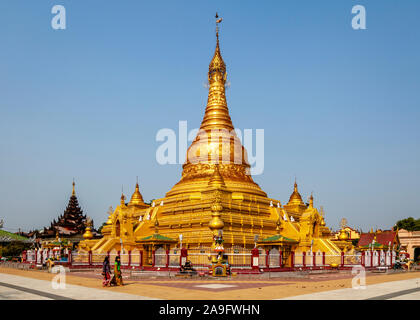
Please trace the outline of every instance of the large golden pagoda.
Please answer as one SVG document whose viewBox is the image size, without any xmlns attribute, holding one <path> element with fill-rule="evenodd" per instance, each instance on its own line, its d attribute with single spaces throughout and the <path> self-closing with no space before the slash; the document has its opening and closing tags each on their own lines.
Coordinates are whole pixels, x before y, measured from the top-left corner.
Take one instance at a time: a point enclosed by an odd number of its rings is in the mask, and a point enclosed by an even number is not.
<svg viewBox="0 0 420 320">
<path fill-rule="evenodd" d="M 225 85 L 227 77 L 226 66 L 222 57 L 219 42 L 219 33 L 217 27 L 215 52 L 209 66 L 208 76 L 209 88 L 207 104 L 199 132 L 187 152 L 187 158 L 183 166 L 182 177 L 164 197 L 157 199 L 150 205 L 144 204 L 138 183 L 128 205 L 123 194 L 120 204 L 108 218 L 107 224 L 102 230 L 104 237 L 99 240 L 87 240 L 80 245 L 80 249 L 90 250 L 101 253 L 113 250 L 121 250 L 121 245 L 128 250 L 145 250 L 146 265 L 151 251 L 160 246 L 167 248 L 179 247 L 179 235 L 182 234 L 184 246 L 191 248 L 200 247 L 210 247 L 213 241 L 213 235 L 223 230 L 224 247 L 238 246 L 249 249 L 253 248 L 257 239 L 260 246 L 276 246 L 280 249 L 319 250 L 331 253 L 337 253 L 341 250 L 329 240 L 329 230 L 325 225 L 324 218 L 313 205 L 313 196 L 309 204 L 304 204 L 295 184 L 293 192 L 287 205 L 282 206 L 280 201 L 270 198 L 251 177 L 247 154 L 235 132 L 228 109 L 225 92 Z"/>
</svg>

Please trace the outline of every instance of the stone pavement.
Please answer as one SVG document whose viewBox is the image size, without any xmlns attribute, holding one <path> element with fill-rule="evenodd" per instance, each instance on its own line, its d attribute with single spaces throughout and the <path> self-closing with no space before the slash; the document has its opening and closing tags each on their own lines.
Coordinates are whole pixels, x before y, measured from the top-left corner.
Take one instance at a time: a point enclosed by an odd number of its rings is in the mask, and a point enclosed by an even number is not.
<svg viewBox="0 0 420 320">
<path fill-rule="evenodd" d="M 289 300 L 397 300 L 401 299 L 408 300 L 420 300 L 420 278 L 396 281 L 367 285 L 366 284 L 365 289 L 360 288 L 358 289 L 348 288 L 314 293 L 284 298 L 282 300 L 286 299 Z"/>
<path fill-rule="evenodd" d="M 51 281 L 34 279 L 32 278 L 0 273 L 0 300 L 72 300 L 76 299 L 81 300 L 89 299 L 102 300 L 149 300 L 153 298 L 123 293 L 109 291 L 68 284 L 66 284 L 64 289 L 53 289 Z"/>
<path fill-rule="evenodd" d="M 0 299 L 157 299 L 180 300 L 253 300 L 290 299 L 363 299 L 375 298 L 380 299 L 420 299 L 419 294 L 420 272 L 410 272 L 387 274 L 366 274 L 367 289 L 352 290 L 352 273 L 323 274 L 315 275 L 305 278 L 281 278 L 261 279 L 236 277 L 228 278 L 183 279 L 159 277 L 153 276 L 145 279 L 137 280 L 130 279 L 128 272 L 123 273 L 125 286 L 119 287 L 103 288 L 100 271 L 71 272 L 66 274 L 66 290 L 52 289 L 51 280 L 57 275 L 42 271 L 29 271 L 0 267 Z"/>
</svg>

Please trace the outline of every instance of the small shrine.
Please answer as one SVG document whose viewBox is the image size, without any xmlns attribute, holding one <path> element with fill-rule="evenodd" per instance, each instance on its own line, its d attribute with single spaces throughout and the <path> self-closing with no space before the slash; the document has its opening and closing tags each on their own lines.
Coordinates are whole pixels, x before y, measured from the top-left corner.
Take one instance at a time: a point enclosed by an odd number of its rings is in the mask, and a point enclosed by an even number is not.
<svg viewBox="0 0 420 320">
<path fill-rule="evenodd" d="M 213 234 L 213 242 L 211 248 L 212 253 L 209 257 L 211 261 L 211 265 L 212 275 L 215 277 L 224 277 L 230 274 L 230 269 L 227 258 L 224 254 L 225 251 L 223 245 L 223 231 L 224 223 L 221 219 L 221 214 L 223 207 L 221 204 L 221 192 L 217 187 L 214 193 L 214 197 L 213 204 L 211 207 L 212 214 L 212 218 L 209 223 L 209 227 Z M 216 174 L 213 180 L 216 180 L 220 182 L 220 185 L 223 185 L 223 181 L 220 175 Z M 218 173 L 218 167 L 216 164 L 216 170 Z"/>
<path fill-rule="evenodd" d="M 341 251 L 346 252 L 353 251 L 354 249 L 353 242 L 356 238 L 357 240 L 360 235 L 352 229 L 351 228 L 347 226 L 347 219 L 343 218 L 342 218 L 340 222 L 340 231 L 335 234 L 335 238 L 331 239 L 331 240 Z"/>
<path fill-rule="evenodd" d="M 62 261 L 68 261 L 68 258 L 70 250 L 72 250 L 73 246 L 72 242 L 66 239 L 62 239 L 59 237 L 59 233 L 57 231 L 55 239 L 51 240 L 44 240 L 42 243 L 42 249 L 47 251 L 49 253 L 47 257 L 52 258 L 55 260 Z"/>
<path fill-rule="evenodd" d="M 215 277 L 225 277 L 231 274 L 230 269 L 227 258 L 224 254 L 225 251 L 223 245 L 223 237 L 220 229 L 219 235 L 214 235 L 213 241 L 212 250 L 215 254 L 211 254 L 211 265 L 212 275 Z"/>
</svg>

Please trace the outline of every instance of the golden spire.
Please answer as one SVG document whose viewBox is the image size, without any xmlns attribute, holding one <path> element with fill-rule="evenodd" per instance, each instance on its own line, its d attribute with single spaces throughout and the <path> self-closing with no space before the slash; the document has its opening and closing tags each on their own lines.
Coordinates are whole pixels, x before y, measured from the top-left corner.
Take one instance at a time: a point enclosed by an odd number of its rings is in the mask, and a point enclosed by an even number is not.
<svg viewBox="0 0 420 320">
<path fill-rule="evenodd" d="M 313 198 L 313 194 L 311 193 L 309 204 L 309 207 L 312 208 L 313 208 L 313 203 L 314 199 Z"/>
<path fill-rule="evenodd" d="M 129 203 L 129 205 L 144 205 L 143 197 L 142 196 L 139 190 L 139 185 L 137 181 L 136 185 L 135 190 L 133 194 Z"/>
<path fill-rule="evenodd" d="M 120 199 L 122 200 L 120 202 L 121 206 L 125 206 L 125 197 L 123 193 L 122 194 Z"/>
<path fill-rule="evenodd" d="M 294 190 L 289 199 L 289 201 L 287 205 L 293 204 L 304 205 L 302 198 L 299 192 L 298 191 L 298 187 L 296 182 L 295 180 L 294 186 Z"/>
<path fill-rule="evenodd" d="M 72 196 L 75 196 L 75 183 L 73 178 L 72 189 Z"/>
<path fill-rule="evenodd" d="M 214 55 L 209 65 L 208 79 L 209 83 L 209 90 L 207 106 L 205 112 L 205 114 L 200 129 L 206 130 L 218 128 L 219 129 L 226 129 L 230 131 L 234 129 L 229 113 L 225 93 L 225 84 L 227 76 L 226 70 L 226 66 L 221 55 L 219 43 L 219 30 L 218 24 L 222 21 L 220 20 L 222 19 L 216 20 L 216 46 Z M 218 17 L 216 13 L 216 19 Z"/>
<path fill-rule="evenodd" d="M 216 19 L 216 46 L 214 54 L 209 66 L 208 77 L 209 85 L 208 98 L 204 116 L 198 134 L 188 149 L 186 160 L 183 166 L 182 178 L 165 196 L 170 196 L 185 193 L 189 193 L 200 192 L 208 186 L 209 180 L 214 173 L 212 165 L 216 164 L 220 164 L 219 171 L 220 175 L 223 179 L 228 189 L 234 188 L 238 191 L 263 196 L 267 196 L 253 180 L 250 174 L 250 166 L 248 160 L 247 153 L 236 133 L 230 117 L 225 94 L 226 70 L 226 66 L 221 55 L 219 40 L 219 25 L 221 21 L 217 14 Z"/>
<path fill-rule="evenodd" d="M 323 206 L 320 206 L 320 214 L 322 218 L 321 225 L 321 226 L 325 227 L 323 226 L 326 226 L 325 218 L 325 214 L 324 211 Z"/>
</svg>

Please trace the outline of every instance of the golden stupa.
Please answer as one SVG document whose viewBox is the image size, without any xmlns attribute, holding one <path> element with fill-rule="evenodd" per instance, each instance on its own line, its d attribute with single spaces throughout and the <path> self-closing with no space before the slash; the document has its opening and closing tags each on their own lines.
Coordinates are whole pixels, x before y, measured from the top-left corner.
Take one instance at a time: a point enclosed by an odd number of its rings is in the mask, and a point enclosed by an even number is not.
<svg viewBox="0 0 420 320">
<path fill-rule="evenodd" d="M 188 149 L 186 161 L 183 165 L 182 177 L 164 197 L 157 199 L 150 205 L 144 203 L 138 183 L 128 205 L 123 194 L 120 204 L 108 218 L 107 223 L 102 229 L 103 239 L 87 240 L 81 243 L 79 249 L 102 253 L 121 250 L 121 246 L 127 250 L 141 250 L 145 252 L 144 257 L 146 266 L 150 261 L 151 251 L 161 247 L 171 249 L 180 246 L 179 237 L 182 233 L 182 245 L 189 248 L 210 247 L 213 241 L 213 235 L 223 229 L 224 248 L 241 247 L 247 249 L 254 248 L 256 240 L 258 246 L 270 248 L 275 247 L 284 251 L 296 250 L 305 251 L 312 249 L 334 254 L 340 253 L 340 249 L 330 240 L 330 230 L 325 225 L 324 218 L 313 205 L 313 196 L 309 204 L 304 203 L 295 183 L 293 192 L 288 203 L 282 206 L 280 201 L 270 198 L 251 177 L 247 154 L 235 132 L 226 101 L 225 88 L 227 77 L 226 66 L 222 57 L 219 42 L 219 33 L 217 26 L 215 52 L 209 66 L 208 76 L 209 88 L 207 104 L 202 122 L 197 136 Z"/>
</svg>

